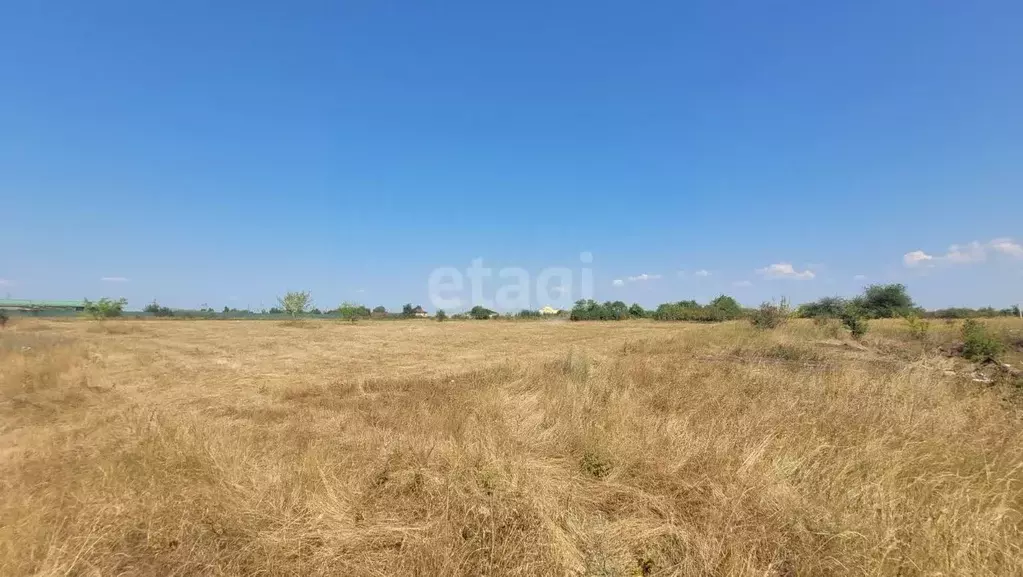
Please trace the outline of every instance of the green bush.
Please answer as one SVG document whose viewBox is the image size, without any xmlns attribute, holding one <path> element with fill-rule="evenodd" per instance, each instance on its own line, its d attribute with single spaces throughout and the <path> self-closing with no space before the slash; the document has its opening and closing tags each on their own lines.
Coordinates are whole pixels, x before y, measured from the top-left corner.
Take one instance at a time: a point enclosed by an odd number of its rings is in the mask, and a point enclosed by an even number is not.
<svg viewBox="0 0 1023 577">
<path fill-rule="evenodd" d="M 673 303 L 666 303 L 659 305 L 657 309 L 649 315 L 656 320 L 672 321 L 717 322 L 741 318 L 746 315 L 746 310 L 732 297 L 722 294 L 706 305 L 701 305 L 693 300 L 686 300 Z"/>
<path fill-rule="evenodd" d="M 478 305 L 471 308 L 468 315 L 477 320 L 484 320 L 492 318 L 495 312 L 491 310 Z"/>
<path fill-rule="evenodd" d="M 1004 351 L 1004 344 L 996 337 L 990 333 L 983 323 L 969 318 L 964 322 L 961 333 L 963 339 L 962 356 L 970 360 L 977 361 L 992 360 L 997 358 Z"/>
<path fill-rule="evenodd" d="M 101 319 L 117 317 L 121 316 L 124 308 L 127 304 L 127 300 L 124 297 L 117 300 L 113 300 L 108 298 L 102 298 L 98 301 L 94 301 L 84 300 L 84 312 L 96 319 Z"/>
<path fill-rule="evenodd" d="M 773 329 L 779 327 L 787 321 L 789 314 L 788 302 L 783 298 L 779 303 L 765 302 L 750 316 L 750 321 L 753 326 L 762 329 Z"/>
<path fill-rule="evenodd" d="M 916 315 L 909 315 L 905 317 L 910 336 L 916 340 L 922 341 L 926 340 L 930 326 L 930 322 Z"/>
<path fill-rule="evenodd" d="M 0 311 L 0 328 L 4 328 L 7 323 L 9 319 L 8 314 L 4 311 Z"/>
<path fill-rule="evenodd" d="M 866 318 L 874 319 L 883 318 L 893 318 L 913 314 L 915 306 L 904 284 L 888 284 L 886 285 L 872 285 L 865 288 L 863 294 L 855 299 L 851 304 L 860 310 Z"/>
<path fill-rule="evenodd" d="M 727 295 L 721 294 L 709 303 L 708 307 L 717 310 L 724 320 L 740 318 L 744 313 L 743 307 L 732 297 Z"/>
<path fill-rule="evenodd" d="M 439 323 L 444 321 L 448 318 L 446 313 L 443 309 L 439 309 L 436 314 L 436 319 Z"/>
<path fill-rule="evenodd" d="M 576 321 L 589 320 L 623 320 L 629 318 L 629 308 L 623 301 L 606 302 L 601 304 L 596 301 L 591 299 L 577 301 L 570 313 L 570 320 Z"/>
<path fill-rule="evenodd" d="M 337 309 L 338 314 L 342 320 L 346 320 L 354 324 L 359 318 L 367 318 L 371 316 L 371 311 L 366 307 L 358 303 L 342 302 Z"/>
<path fill-rule="evenodd" d="M 150 313 L 154 316 L 159 317 L 170 317 L 174 316 L 174 312 L 168 307 L 160 306 L 155 300 L 144 308 L 144 312 Z"/>
<path fill-rule="evenodd" d="M 800 305 L 797 310 L 797 315 L 801 318 L 825 319 L 832 318 L 840 318 L 846 309 L 847 304 L 846 300 L 840 297 L 825 297 L 816 301 Z"/>
<path fill-rule="evenodd" d="M 868 320 L 856 310 L 847 310 L 842 317 L 842 322 L 845 327 L 848 328 L 852 336 L 856 339 L 862 338 L 868 331 Z"/>
</svg>

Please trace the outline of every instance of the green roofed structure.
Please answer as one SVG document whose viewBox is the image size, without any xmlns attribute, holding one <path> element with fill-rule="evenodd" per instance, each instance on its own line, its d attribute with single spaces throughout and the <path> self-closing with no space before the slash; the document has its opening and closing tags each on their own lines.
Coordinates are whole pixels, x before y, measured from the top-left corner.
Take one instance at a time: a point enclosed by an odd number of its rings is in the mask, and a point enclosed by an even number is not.
<svg viewBox="0 0 1023 577">
<path fill-rule="evenodd" d="M 57 311 L 61 310 L 66 311 L 83 311 L 85 307 L 85 301 L 57 300 L 33 300 L 11 299 L 0 299 L 0 310 L 37 311 L 46 311 L 50 310 Z"/>
</svg>

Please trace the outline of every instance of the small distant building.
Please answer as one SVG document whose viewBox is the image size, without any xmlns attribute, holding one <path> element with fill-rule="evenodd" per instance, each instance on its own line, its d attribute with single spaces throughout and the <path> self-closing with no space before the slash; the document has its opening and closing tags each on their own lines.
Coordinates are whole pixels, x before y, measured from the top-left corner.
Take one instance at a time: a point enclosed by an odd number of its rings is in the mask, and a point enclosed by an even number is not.
<svg viewBox="0 0 1023 577">
<path fill-rule="evenodd" d="M 84 301 L 45 300 L 1 299 L 0 300 L 0 310 L 33 312 L 50 311 L 72 311 L 79 312 L 84 311 L 85 307 Z"/>
<path fill-rule="evenodd" d="M 551 315 L 556 315 L 560 313 L 560 311 L 549 306 L 544 306 L 543 308 L 539 309 L 539 313 L 544 316 Z"/>
<path fill-rule="evenodd" d="M 425 318 L 429 316 L 427 312 L 420 306 L 416 306 L 412 311 L 412 315 L 417 318 Z"/>
</svg>

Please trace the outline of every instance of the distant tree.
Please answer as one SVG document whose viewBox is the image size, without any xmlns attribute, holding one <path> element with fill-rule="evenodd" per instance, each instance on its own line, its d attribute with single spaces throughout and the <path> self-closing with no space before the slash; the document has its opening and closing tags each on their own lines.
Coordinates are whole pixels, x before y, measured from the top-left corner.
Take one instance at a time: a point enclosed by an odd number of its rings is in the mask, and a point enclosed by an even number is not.
<svg viewBox="0 0 1023 577">
<path fill-rule="evenodd" d="M 853 300 L 852 304 L 867 318 L 875 319 L 880 318 L 891 318 L 908 315 L 914 311 L 914 304 L 904 284 L 887 284 L 885 285 L 871 285 L 865 288 L 863 294 Z"/>
<path fill-rule="evenodd" d="M 225 305 L 223 309 L 222 314 L 226 315 L 230 313 L 231 311 L 231 309 L 227 306 Z"/>
<path fill-rule="evenodd" d="M 386 315 L 387 311 L 385 307 L 383 306 L 378 306 L 371 310 L 373 314 L 382 315 Z"/>
<path fill-rule="evenodd" d="M 356 303 L 342 302 L 337 311 L 340 317 L 353 323 L 357 321 L 360 318 L 364 318 L 370 316 L 370 310 L 364 306 Z"/>
<path fill-rule="evenodd" d="M 406 318 L 410 318 L 414 316 L 414 306 L 410 303 L 406 303 L 402 308 L 401 316 Z"/>
<path fill-rule="evenodd" d="M 285 312 L 294 317 L 305 312 L 312 304 L 311 294 L 307 291 L 294 291 L 286 293 L 284 297 L 279 297 L 278 300 L 280 307 Z"/>
<path fill-rule="evenodd" d="M 491 318 L 491 316 L 495 314 L 494 311 L 478 305 L 471 308 L 469 313 L 472 318 L 479 320 L 485 320 Z"/>
<path fill-rule="evenodd" d="M 4 328 L 7 323 L 9 319 L 8 314 L 4 311 L 0 310 L 0 329 Z"/>
<path fill-rule="evenodd" d="M 154 316 L 159 317 L 169 317 L 174 316 L 173 312 L 170 308 L 161 306 L 154 300 L 144 308 L 144 312 L 150 313 Z"/>
<path fill-rule="evenodd" d="M 608 320 L 623 320 L 629 318 L 629 306 L 620 300 L 604 304 L 607 310 Z"/>
<path fill-rule="evenodd" d="M 268 312 L 268 314 L 284 314 L 285 310 L 283 308 L 275 307 L 271 307 Z"/>
<path fill-rule="evenodd" d="M 591 320 L 622 320 L 629 317 L 629 307 L 624 302 L 619 301 L 599 303 L 592 299 L 578 300 L 570 312 L 569 318 L 574 321 Z"/>
<path fill-rule="evenodd" d="M 442 322 L 446 320 L 448 318 L 446 313 L 443 309 L 439 309 L 436 314 L 436 319 L 438 322 Z"/>
<path fill-rule="evenodd" d="M 127 304 L 127 300 L 124 297 L 117 300 L 113 300 L 108 298 L 102 298 L 98 301 L 93 302 L 85 299 L 84 303 L 84 311 L 95 319 L 101 319 L 117 317 L 121 316 L 124 308 Z"/>
<path fill-rule="evenodd" d="M 798 306 L 797 315 L 802 318 L 818 318 L 822 319 L 831 318 L 840 318 L 844 313 L 848 304 L 845 299 L 838 297 L 824 297 L 815 301 Z"/>
<path fill-rule="evenodd" d="M 727 295 L 721 294 L 710 302 L 709 307 L 716 309 L 721 312 L 724 319 L 735 319 L 743 316 L 743 307 L 732 297 Z"/>
<path fill-rule="evenodd" d="M 518 312 L 515 316 L 521 319 L 538 318 L 543 315 L 537 310 L 527 309 L 523 309 Z"/>
<path fill-rule="evenodd" d="M 762 303 L 759 309 L 754 312 L 750 317 L 750 323 L 755 327 L 762 329 L 773 329 L 783 324 L 787 321 L 789 312 L 788 302 L 783 298 L 780 303 L 766 302 Z"/>
<path fill-rule="evenodd" d="M 634 318 L 642 318 L 646 316 L 647 312 L 642 306 L 637 303 L 635 303 L 629 307 L 629 315 Z"/>
</svg>

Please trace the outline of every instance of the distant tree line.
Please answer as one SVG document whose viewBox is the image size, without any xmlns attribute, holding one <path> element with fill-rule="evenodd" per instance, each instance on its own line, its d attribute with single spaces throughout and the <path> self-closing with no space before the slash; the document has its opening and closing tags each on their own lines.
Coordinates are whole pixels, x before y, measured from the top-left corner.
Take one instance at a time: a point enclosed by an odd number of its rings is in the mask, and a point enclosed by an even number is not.
<svg viewBox="0 0 1023 577">
<path fill-rule="evenodd" d="M 723 294 L 704 304 L 691 300 L 664 303 L 649 311 L 636 302 L 629 306 L 621 300 L 601 302 L 591 299 L 577 300 L 571 310 L 558 313 L 574 321 L 613 321 L 644 318 L 663 321 L 718 322 L 746 318 L 761 326 L 772 325 L 780 318 L 841 319 L 849 326 L 856 323 L 851 319 L 914 318 L 967 319 L 1020 315 L 1018 305 L 1000 309 L 991 307 L 973 308 L 957 307 L 928 311 L 916 305 L 903 284 L 878 284 L 866 287 L 862 294 L 852 298 L 826 297 L 789 309 L 787 304 L 765 303 L 758 309 L 745 308 L 733 297 Z M 172 309 L 153 301 L 144 308 L 144 312 L 155 317 L 198 318 L 255 318 L 284 315 L 295 317 L 334 317 L 353 322 L 363 319 L 408 319 L 424 316 L 420 306 L 406 303 L 399 312 L 389 312 L 383 305 L 371 309 L 358 303 L 343 302 L 336 308 L 324 310 L 315 307 L 309 291 L 287 293 L 278 299 L 278 305 L 258 312 L 226 306 L 219 312 L 204 304 L 197 309 Z M 537 310 L 527 309 L 502 314 L 482 306 L 475 306 L 466 312 L 451 314 L 439 310 L 434 316 L 437 320 L 458 319 L 535 319 L 547 316 Z M 98 319 L 120 317 L 127 303 L 125 299 L 102 298 L 97 301 L 85 300 L 85 314 Z"/>
</svg>

